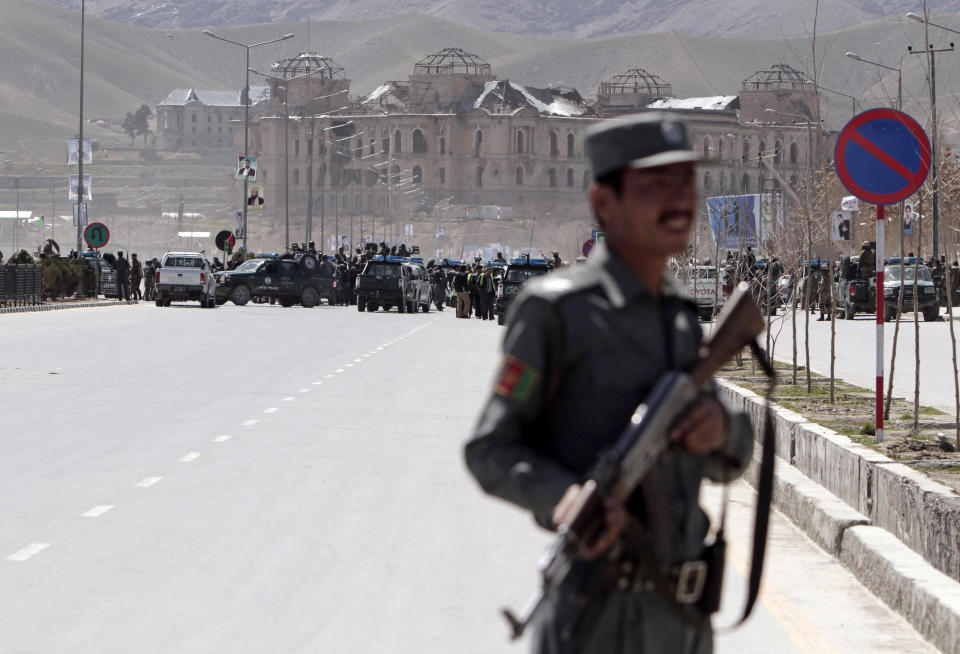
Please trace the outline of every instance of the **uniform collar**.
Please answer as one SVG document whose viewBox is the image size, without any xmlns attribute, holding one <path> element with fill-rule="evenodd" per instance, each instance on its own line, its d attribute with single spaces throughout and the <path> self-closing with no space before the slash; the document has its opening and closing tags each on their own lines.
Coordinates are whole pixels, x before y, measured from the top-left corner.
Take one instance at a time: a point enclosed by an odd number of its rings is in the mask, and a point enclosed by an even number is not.
<svg viewBox="0 0 960 654">
<path fill-rule="evenodd" d="M 608 248 L 604 243 L 597 247 L 588 260 L 588 266 L 592 267 L 598 274 L 600 282 L 614 308 L 622 308 L 633 300 L 644 296 L 652 298 L 653 294 L 636 276 L 617 255 Z M 690 300 L 689 296 L 684 292 L 676 278 L 670 271 L 666 269 L 661 284 L 661 295 Z"/>
</svg>

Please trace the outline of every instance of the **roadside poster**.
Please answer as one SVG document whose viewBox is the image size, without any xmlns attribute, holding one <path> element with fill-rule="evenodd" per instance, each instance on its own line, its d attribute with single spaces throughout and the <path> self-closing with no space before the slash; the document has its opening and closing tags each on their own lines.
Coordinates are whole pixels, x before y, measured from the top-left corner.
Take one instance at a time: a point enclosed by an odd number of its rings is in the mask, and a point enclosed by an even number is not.
<svg viewBox="0 0 960 654">
<path fill-rule="evenodd" d="M 248 191 L 247 206 L 248 210 L 264 210 L 265 206 L 265 200 L 263 196 L 263 186 L 258 184 L 248 186 Z"/>
<path fill-rule="evenodd" d="M 79 145 L 80 139 L 76 138 L 69 138 L 67 142 L 68 165 L 75 165 L 79 163 Z M 83 164 L 92 164 L 92 139 L 88 138 L 83 138 Z"/>
<path fill-rule="evenodd" d="M 758 246 L 757 231 L 757 211 L 759 204 L 759 195 L 723 196 L 710 197 L 706 199 L 709 220 L 714 238 L 720 249 L 729 249 L 734 250 L 749 246 L 754 247 Z"/>
<path fill-rule="evenodd" d="M 914 206 L 912 202 L 905 202 L 904 205 L 902 225 L 903 225 L 903 233 L 909 235 L 914 234 L 914 226 L 918 217 L 914 210 Z"/>
<path fill-rule="evenodd" d="M 856 212 L 859 211 L 859 199 L 855 196 L 847 196 L 842 198 L 841 203 L 841 210 L 844 211 Z"/>
<path fill-rule="evenodd" d="M 73 204 L 73 222 L 74 226 L 79 226 L 84 227 L 88 225 L 87 203 L 80 203 L 78 204 Z"/>
<path fill-rule="evenodd" d="M 238 210 L 235 214 L 236 221 L 234 233 L 235 237 L 239 239 L 243 239 L 243 212 Z"/>
<path fill-rule="evenodd" d="M 73 174 L 69 176 L 69 194 L 68 199 L 74 201 L 78 200 L 78 195 L 79 175 Z M 92 201 L 92 175 L 88 174 L 84 174 L 83 185 L 84 195 L 83 200 L 88 201 Z"/>
<path fill-rule="evenodd" d="M 249 182 L 255 181 L 257 177 L 257 159 L 254 157 L 239 155 L 236 175 L 237 179 L 245 179 Z"/>
<path fill-rule="evenodd" d="M 848 211 L 836 211 L 832 213 L 831 222 L 831 241 L 850 241 L 850 229 L 852 218 L 852 212 Z"/>
</svg>

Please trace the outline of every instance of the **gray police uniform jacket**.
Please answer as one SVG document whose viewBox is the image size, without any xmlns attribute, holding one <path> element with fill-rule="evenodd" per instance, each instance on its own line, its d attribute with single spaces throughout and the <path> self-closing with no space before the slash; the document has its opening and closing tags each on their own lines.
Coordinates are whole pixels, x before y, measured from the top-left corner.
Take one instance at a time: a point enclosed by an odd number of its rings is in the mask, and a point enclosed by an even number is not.
<svg viewBox="0 0 960 654">
<path fill-rule="evenodd" d="M 599 247 L 585 264 L 532 280 L 510 307 L 509 324 L 503 343 L 504 360 L 493 391 L 465 448 L 467 466 L 485 491 L 530 510 L 540 525 L 550 528 L 552 510 L 570 485 L 582 482 L 600 453 L 618 439 L 637 405 L 641 403 L 664 372 L 691 368 L 703 339 L 694 302 L 682 293 L 677 282 L 668 272 L 658 297 L 652 294 L 607 247 Z M 746 415 L 727 410 L 727 440 L 721 449 L 707 456 L 695 456 L 675 447 L 667 451 L 644 485 L 654 486 L 669 534 L 657 534 L 661 553 L 669 542 L 666 564 L 700 558 L 709 521 L 697 502 L 702 477 L 727 482 L 740 475 L 752 456 L 752 431 Z M 643 499 L 636 493 L 628 501 L 628 511 L 647 524 Z"/>
</svg>

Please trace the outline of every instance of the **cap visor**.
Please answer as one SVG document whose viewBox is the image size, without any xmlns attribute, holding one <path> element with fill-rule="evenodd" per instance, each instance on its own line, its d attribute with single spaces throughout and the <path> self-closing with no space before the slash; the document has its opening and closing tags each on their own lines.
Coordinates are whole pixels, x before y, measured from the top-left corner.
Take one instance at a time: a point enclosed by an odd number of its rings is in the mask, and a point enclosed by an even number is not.
<svg viewBox="0 0 960 654">
<path fill-rule="evenodd" d="M 643 158 L 630 161 L 626 167 L 629 168 L 640 169 L 657 167 L 681 163 L 689 163 L 701 165 L 717 165 L 721 163 L 718 159 L 703 158 L 695 152 L 690 150 L 675 150 L 660 153 Z"/>
</svg>

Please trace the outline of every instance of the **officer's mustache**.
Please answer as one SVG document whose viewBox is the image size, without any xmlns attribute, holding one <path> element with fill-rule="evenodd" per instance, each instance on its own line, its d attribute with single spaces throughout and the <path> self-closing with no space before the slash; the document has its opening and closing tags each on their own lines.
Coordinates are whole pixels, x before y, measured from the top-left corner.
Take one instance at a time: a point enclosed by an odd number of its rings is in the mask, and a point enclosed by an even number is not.
<svg viewBox="0 0 960 654">
<path fill-rule="evenodd" d="M 661 213 L 657 220 L 658 224 L 663 224 L 676 219 L 679 218 L 692 222 L 693 218 L 692 212 L 680 210 L 673 210 Z"/>
</svg>

